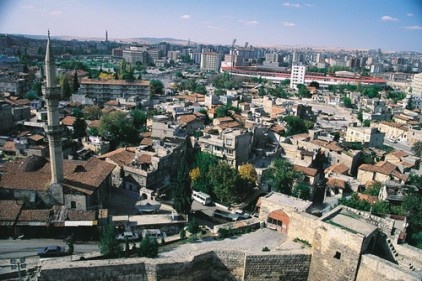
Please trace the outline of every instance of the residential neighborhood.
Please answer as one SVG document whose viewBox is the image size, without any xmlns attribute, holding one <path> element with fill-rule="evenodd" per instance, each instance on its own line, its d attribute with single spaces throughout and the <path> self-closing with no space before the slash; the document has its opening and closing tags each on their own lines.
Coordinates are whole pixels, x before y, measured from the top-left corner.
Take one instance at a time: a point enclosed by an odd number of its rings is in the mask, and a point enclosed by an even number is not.
<svg viewBox="0 0 422 281">
<path fill-rule="evenodd" d="M 46 40 L 0 35 L 0 239 L 56 239 L 82 241 L 99 241 L 101 254 L 111 258 L 119 257 L 121 250 L 128 257 L 137 251 L 135 243 L 147 235 L 164 244 L 189 240 L 206 238 L 244 233 L 265 227 L 290 239 L 294 249 L 312 258 L 306 268 L 308 280 L 323 280 L 322 271 L 344 280 L 367 280 L 361 264 L 335 266 L 335 261 L 323 262 L 332 253 L 327 240 L 338 248 L 333 258 L 381 260 L 407 278 L 399 280 L 416 280 L 422 276 L 422 225 L 421 221 L 422 185 L 421 156 L 422 152 L 421 107 L 422 55 L 402 53 L 384 53 L 379 50 L 357 51 L 280 50 L 236 45 L 220 46 L 196 44 L 135 44 L 100 41 L 93 47 L 91 43 L 73 41 L 69 43 L 48 34 Z M 103 245 L 107 231 L 116 242 L 116 253 Z M 41 265 L 41 280 L 52 280 L 48 269 L 43 278 Z M 28 46 L 24 57 L 16 55 L 24 46 Z M 304 245 L 313 244 L 309 251 L 303 250 Z"/>
</svg>

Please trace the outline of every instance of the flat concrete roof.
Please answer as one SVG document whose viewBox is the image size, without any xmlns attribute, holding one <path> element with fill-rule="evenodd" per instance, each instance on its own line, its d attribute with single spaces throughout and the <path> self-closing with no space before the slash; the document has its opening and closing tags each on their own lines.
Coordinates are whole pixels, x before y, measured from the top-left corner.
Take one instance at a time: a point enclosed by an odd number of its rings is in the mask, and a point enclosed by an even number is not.
<svg viewBox="0 0 422 281">
<path fill-rule="evenodd" d="M 377 229 L 377 227 L 371 224 L 367 223 L 364 219 L 360 217 L 356 214 L 343 209 L 341 212 L 332 217 L 328 220 L 326 222 L 342 227 L 349 231 L 359 233 L 368 236 L 372 233 Z"/>
<path fill-rule="evenodd" d="M 310 201 L 300 199 L 280 193 L 276 192 L 273 192 L 263 197 L 268 201 L 276 203 L 289 208 L 298 210 L 299 211 L 306 211 L 312 204 L 312 202 Z"/>
<path fill-rule="evenodd" d="M 132 215 L 114 216 L 113 215 L 112 220 L 114 223 L 119 222 L 129 222 L 131 225 L 136 226 L 147 226 L 151 225 L 170 224 L 174 224 L 187 222 L 187 219 L 183 220 L 177 219 L 178 220 L 173 220 L 171 214 L 150 214 L 148 215 Z"/>
</svg>

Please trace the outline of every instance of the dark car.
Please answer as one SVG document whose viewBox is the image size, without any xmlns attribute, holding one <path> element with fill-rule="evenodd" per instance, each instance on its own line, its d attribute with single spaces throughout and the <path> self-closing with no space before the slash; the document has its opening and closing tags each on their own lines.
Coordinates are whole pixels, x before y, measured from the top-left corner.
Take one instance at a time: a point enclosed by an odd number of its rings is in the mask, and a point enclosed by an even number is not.
<svg viewBox="0 0 422 281">
<path fill-rule="evenodd" d="M 40 248 L 37 251 L 38 256 L 41 257 L 51 257 L 64 256 L 65 254 L 65 248 L 60 246 L 46 246 L 48 247 Z"/>
</svg>

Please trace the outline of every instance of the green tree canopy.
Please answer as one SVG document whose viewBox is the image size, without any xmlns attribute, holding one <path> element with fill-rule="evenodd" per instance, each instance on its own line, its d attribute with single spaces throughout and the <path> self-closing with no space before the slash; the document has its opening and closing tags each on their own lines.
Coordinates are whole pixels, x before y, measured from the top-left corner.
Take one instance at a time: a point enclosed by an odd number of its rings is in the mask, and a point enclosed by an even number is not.
<svg viewBox="0 0 422 281">
<path fill-rule="evenodd" d="M 60 83 L 62 95 L 65 99 L 67 99 L 71 96 L 72 92 L 72 91 L 69 85 L 69 82 L 66 76 L 65 75 L 61 77 Z"/>
<path fill-rule="evenodd" d="M 418 141 L 416 142 L 412 145 L 411 150 L 415 155 L 417 157 L 421 158 L 422 156 L 422 141 Z"/>
<path fill-rule="evenodd" d="M 84 119 L 77 117 L 72 126 L 73 128 L 73 133 L 72 138 L 77 139 L 78 139 L 82 138 L 86 136 L 87 125 Z"/>
<path fill-rule="evenodd" d="M 111 224 L 106 224 L 103 228 L 102 233 L 101 231 L 100 237 L 99 246 L 101 254 L 107 257 L 111 257 L 111 258 L 119 256 L 122 250 L 122 248 L 120 245 L 119 241 L 116 240 L 116 232 L 114 226 Z"/>
<path fill-rule="evenodd" d="M 272 189 L 279 192 L 289 195 L 291 195 L 292 191 L 293 184 L 295 180 L 299 175 L 293 168 L 293 165 L 287 159 L 283 158 L 278 158 L 273 161 L 271 166 L 266 172 L 265 177 L 272 180 Z"/>
<path fill-rule="evenodd" d="M 189 175 L 190 167 L 188 159 L 187 153 L 185 150 L 179 164 L 176 178 L 172 182 L 173 207 L 178 213 L 188 214 L 191 209 L 192 200 L 191 195 L 192 195 L 191 184 Z"/>
<path fill-rule="evenodd" d="M 77 93 L 79 88 L 79 83 L 77 74 L 77 70 L 76 69 L 73 76 L 72 91 L 73 93 Z"/>
<path fill-rule="evenodd" d="M 311 96 L 311 95 L 307 87 L 305 86 L 307 85 L 301 84 L 297 84 L 298 94 L 299 97 L 304 98 L 310 98 Z"/>
<path fill-rule="evenodd" d="M 130 111 L 130 115 L 132 116 L 133 120 L 133 124 L 137 130 L 145 127 L 146 126 L 147 116 L 145 112 L 139 109 L 135 109 Z"/>
<path fill-rule="evenodd" d="M 213 192 L 220 202 L 224 204 L 230 205 L 235 202 L 238 202 L 241 193 L 243 192 L 242 187 L 242 181 L 237 171 L 224 161 L 220 161 L 217 165 L 211 167 L 208 176 L 210 179 L 210 183 L 212 187 Z"/>
<path fill-rule="evenodd" d="M 209 194 L 213 194 L 212 188 L 209 182 L 208 172 L 212 166 L 217 165 L 218 161 L 217 157 L 209 153 L 203 152 L 198 152 L 195 156 L 195 160 L 194 167 L 198 169 L 199 174 L 192 182 L 192 186 L 195 190 L 204 192 Z"/>
<path fill-rule="evenodd" d="M 353 106 L 351 99 L 348 97 L 343 97 L 343 101 L 344 107 L 348 108 L 352 108 Z"/>
<path fill-rule="evenodd" d="M 164 87 L 163 83 L 159 80 L 158 80 L 152 79 L 154 80 L 150 80 L 150 91 L 152 95 L 160 95 L 164 93 Z"/>
<path fill-rule="evenodd" d="M 112 147 L 115 147 L 120 144 L 121 145 L 129 143 L 130 144 L 135 144 L 139 142 L 139 135 L 133 123 L 128 122 L 127 118 L 126 113 L 119 111 L 114 111 L 107 114 L 102 115 L 100 121 L 99 130 L 99 134 L 110 141 Z"/>
<path fill-rule="evenodd" d="M 296 134 L 307 133 L 308 131 L 307 125 L 306 124 L 304 120 L 299 117 L 295 116 L 286 116 L 284 119 L 287 125 L 286 128 L 287 129 L 285 135 L 288 136 L 294 135 Z"/>
<path fill-rule="evenodd" d="M 91 105 L 93 106 L 85 106 L 82 110 L 83 114 L 85 119 L 90 120 L 97 120 L 101 118 L 102 112 L 100 108 L 96 105 Z"/>
<path fill-rule="evenodd" d="M 220 117 L 233 116 L 232 111 L 238 114 L 241 111 L 240 108 L 235 107 L 230 104 L 226 104 L 218 107 L 216 111 L 216 115 L 218 118 Z"/>
<path fill-rule="evenodd" d="M 158 244 L 156 239 L 151 237 L 148 235 L 146 235 L 142 240 L 140 243 L 139 252 L 139 256 L 142 257 L 154 258 L 158 256 Z"/>
</svg>

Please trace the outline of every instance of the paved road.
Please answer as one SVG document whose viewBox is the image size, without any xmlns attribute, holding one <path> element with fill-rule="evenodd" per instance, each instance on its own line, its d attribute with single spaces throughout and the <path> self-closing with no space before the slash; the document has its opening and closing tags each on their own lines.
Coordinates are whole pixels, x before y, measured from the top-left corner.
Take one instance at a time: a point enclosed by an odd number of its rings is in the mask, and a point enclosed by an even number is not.
<svg viewBox="0 0 422 281">
<path fill-rule="evenodd" d="M 0 240 L 0 275 L 16 271 L 11 269 L 10 264 L 10 259 L 15 258 L 25 258 L 26 260 L 27 268 L 32 268 L 38 265 L 39 259 L 36 253 L 37 249 L 45 246 L 52 245 L 56 245 L 63 246 L 67 249 L 65 242 L 63 240 L 53 239 L 39 239 L 17 240 L 10 239 L 4 240 Z M 98 242 L 88 242 L 80 243 L 76 242 L 74 245 L 74 254 L 87 253 L 99 250 L 98 246 Z"/>
</svg>

